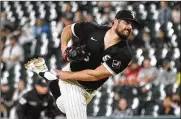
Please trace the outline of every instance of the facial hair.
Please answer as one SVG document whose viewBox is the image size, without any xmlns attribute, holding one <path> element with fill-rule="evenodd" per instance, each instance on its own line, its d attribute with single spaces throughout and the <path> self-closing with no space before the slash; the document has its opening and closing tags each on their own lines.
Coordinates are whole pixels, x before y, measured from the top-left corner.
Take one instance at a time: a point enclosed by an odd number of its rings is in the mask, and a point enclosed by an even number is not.
<svg viewBox="0 0 181 119">
<path fill-rule="evenodd" d="M 126 29 L 122 30 L 122 32 L 119 32 L 118 29 L 117 27 L 115 31 L 118 36 L 123 40 L 127 40 L 130 34 L 131 30 L 130 29 Z M 128 35 L 123 33 L 124 31 L 124 30 L 128 30 L 129 34 L 128 32 Z"/>
</svg>

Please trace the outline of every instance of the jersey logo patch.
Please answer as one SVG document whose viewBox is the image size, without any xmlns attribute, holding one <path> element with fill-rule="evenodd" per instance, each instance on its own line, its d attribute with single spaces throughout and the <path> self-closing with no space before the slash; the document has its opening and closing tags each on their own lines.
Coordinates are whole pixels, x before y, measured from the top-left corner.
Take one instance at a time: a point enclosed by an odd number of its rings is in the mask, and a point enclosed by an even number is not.
<svg viewBox="0 0 181 119">
<path fill-rule="evenodd" d="M 131 12 L 132 17 L 135 19 L 135 15 L 134 12 Z"/>
<path fill-rule="evenodd" d="M 29 101 L 29 104 L 33 106 L 37 106 L 37 103 L 34 101 Z"/>
<path fill-rule="evenodd" d="M 109 55 L 105 55 L 102 59 L 104 62 L 111 58 L 111 56 Z"/>
<path fill-rule="evenodd" d="M 121 64 L 121 61 L 113 60 L 112 67 L 120 68 Z"/>
<path fill-rule="evenodd" d="M 92 37 L 91 36 L 91 40 L 96 41 L 98 41 Z"/>
<path fill-rule="evenodd" d="M 89 61 L 89 57 L 88 55 L 85 59 L 84 57 L 84 61 L 87 62 Z"/>
<path fill-rule="evenodd" d="M 20 104 L 23 105 L 27 103 L 27 100 L 26 99 L 22 97 L 19 101 Z"/>
</svg>

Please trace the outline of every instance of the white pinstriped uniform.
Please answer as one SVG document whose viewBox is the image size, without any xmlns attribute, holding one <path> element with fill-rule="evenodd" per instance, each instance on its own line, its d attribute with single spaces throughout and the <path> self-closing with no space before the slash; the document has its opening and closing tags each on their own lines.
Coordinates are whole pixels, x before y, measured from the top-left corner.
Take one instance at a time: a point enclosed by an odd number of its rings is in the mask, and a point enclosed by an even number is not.
<svg viewBox="0 0 181 119">
<path fill-rule="evenodd" d="M 79 86 L 75 84 L 70 83 L 62 80 L 59 80 L 59 87 L 61 92 L 61 96 L 57 98 L 56 103 L 58 107 L 62 112 L 66 113 L 66 115 L 67 119 L 87 119 L 87 104 L 91 99 L 93 96 L 94 95 L 89 95 L 84 89 Z M 70 71 L 70 64 L 68 64 L 61 70 L 66 71 Z M 88 94 L 90 98 L 88 99 L 90 100 L 86 100 L 85 94 Z"/>
<path fill-rule="evenodd" d="M 67 119 L 87 119 L 87 104 L 91 99 L 94 96 L 87 92 L 81 87 L 75 84 L 61 80 L 59 80 L 59 86 L 61 94 L 61 96 L 57 98 L 56 102 L 57 106 L 62 112 L 66 114 Z M 69 63 L 61 70 L 66 71 L 71 71 L 70 67 L 70 63 Z M 70 46 L 72 45 L 72 41 L 71 39 L 68 43 L 68 46 Z M 85 96 L 86 94 L 89 95 L 89 100 L 86 100 Z"/>
</svg>

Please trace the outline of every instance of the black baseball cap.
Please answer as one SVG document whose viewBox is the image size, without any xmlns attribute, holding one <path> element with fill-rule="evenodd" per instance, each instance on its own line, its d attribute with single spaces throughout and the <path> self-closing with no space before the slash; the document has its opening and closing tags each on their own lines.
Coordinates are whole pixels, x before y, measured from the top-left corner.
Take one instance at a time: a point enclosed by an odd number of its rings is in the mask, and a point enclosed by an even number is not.
<svg viewBox="0 0 181 119">
<path fill-rule="evenodd" d="M 35 85 L 45 86 L 45 87 L 49 85 L 47 83 L 44 79 L 40 78 L 35 81 Z"/>
<path fill-rule="evenodd" d="M 129 20 L 133 22 L 134 22 L 134 23 L 137 27 L 140 23 L 135 19 L 135 13 L 134 15 L 133 11 L 127 10 L 121 10 L 119 11 L 118 11 L 115 17 L 116 19 Z"/>
</svg>

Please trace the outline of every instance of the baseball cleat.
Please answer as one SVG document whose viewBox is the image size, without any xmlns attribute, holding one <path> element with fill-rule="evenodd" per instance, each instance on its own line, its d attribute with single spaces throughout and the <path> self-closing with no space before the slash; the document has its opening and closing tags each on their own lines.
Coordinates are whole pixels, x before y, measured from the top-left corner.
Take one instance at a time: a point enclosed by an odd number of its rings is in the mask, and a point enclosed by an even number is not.
<svg viewBox="0 0 181 119">
<path fill-rule="evenodd" d="M 48 71 L 48 69 L 46 65 L 45 60 L 42 58 L 35 58 L 33 59 L 29 61 L 27 61 L 29 62 L 25 64 L 25 68 L 30 71 L 37 73 L 44 72 Z"/>
</svg>

